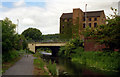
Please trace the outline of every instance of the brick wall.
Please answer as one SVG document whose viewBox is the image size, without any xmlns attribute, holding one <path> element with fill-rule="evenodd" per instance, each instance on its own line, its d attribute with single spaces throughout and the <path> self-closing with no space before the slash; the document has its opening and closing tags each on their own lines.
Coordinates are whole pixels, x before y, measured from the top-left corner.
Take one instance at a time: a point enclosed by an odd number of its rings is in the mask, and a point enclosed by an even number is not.
<svg viewBox="0 0 120 77">
<path fill-rule="evenodd" d="M 104 44 L 100 44 L 96 42 L 95 41 L 94 39 L 96 38 L 85 38 L 84 41 L 84 50 L 87 51 L 103 51 L 101 50 L 106 47 L 105 46 Z"/>
</svg>

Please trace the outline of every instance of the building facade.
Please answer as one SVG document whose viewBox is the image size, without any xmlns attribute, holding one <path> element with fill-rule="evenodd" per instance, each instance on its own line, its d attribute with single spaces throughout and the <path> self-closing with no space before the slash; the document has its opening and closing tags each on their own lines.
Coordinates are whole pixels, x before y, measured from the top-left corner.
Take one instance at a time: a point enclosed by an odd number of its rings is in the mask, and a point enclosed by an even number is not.
<svg viewBox="0 0 120 77">
<path fill-rule="evenodd" d="M 105 16 L 104 10 L 98 11 L 90 11 L 84 12 L 79 8 L 75 8 L 74 10 L 73 8 L 73 13 L 63 13 L 60 18 L 60 34 L 62 38 L 66 38 L 66 39 L 70 38 L 74 38 L 79 36 L 82 37 L 83 37 L 81 34 L 81 33 L 88 25 L 90 28 L 94 28 L 98 25 L 99 25 L 105 24 L 106 17 Z"/>
</svg>

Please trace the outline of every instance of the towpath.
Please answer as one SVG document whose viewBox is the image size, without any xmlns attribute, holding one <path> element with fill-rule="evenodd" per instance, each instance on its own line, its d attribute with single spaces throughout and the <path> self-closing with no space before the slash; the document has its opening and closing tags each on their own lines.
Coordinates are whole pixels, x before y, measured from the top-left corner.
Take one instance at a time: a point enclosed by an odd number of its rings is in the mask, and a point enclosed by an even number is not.
<svg viewBox="0 0 120 77">
<path fill-rule="evenodd" d="M 28 57 L 26 56 L 23 57 L 11 67 L 7 70 L 6 71 L 3 75 L 33 75 L 33 68 L 34 70 L 33 59 L 34 59 L 33 55 L 28 55 Z"/>
</svg>

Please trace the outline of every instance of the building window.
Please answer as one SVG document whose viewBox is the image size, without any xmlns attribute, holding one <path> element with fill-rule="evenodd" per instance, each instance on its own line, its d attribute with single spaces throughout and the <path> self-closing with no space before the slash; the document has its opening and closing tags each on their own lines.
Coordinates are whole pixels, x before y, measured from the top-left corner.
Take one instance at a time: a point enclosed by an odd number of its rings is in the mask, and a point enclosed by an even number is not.
<svg viewBox="0 0 120 77">
<path fill-rule="evenodd" d="M 89 27 L 91 28 L 91 23 L 89 23 Z"/>
<path fill-rule="evenodd" d="M 62 25 L 62 28 L 64 28 L 64 25 Z"/>
<path fill-rule="evenodd" d="M 69 19 L 66 20 L 69 22 Z"/>
<path fill-rule="evenodd" d="M 85 22 L 83 25 L 83 28 L 85 28 Z"/>
<path fill-rule="evenodd" d="M 83 21 L 85 21 L 85 17 L 84 16 Z"/>
<path fill-rule="evenodd" d="M 97 27 L 97 23 L 94 23 L 94 27 Z"/>
<path fill-rule="evenodd" d="M 97 18 L 94 18 L 94 21 L 97 21 Z"/>
<path fill-rule="evenodd" d="M 63 20 L 66 22 L 67 22 L 67 19 Z"/>
<path fill-rule="evenodd" d="M 89 21 L 91 21 L 91 18 L 89 18 Z"/>
</svg>

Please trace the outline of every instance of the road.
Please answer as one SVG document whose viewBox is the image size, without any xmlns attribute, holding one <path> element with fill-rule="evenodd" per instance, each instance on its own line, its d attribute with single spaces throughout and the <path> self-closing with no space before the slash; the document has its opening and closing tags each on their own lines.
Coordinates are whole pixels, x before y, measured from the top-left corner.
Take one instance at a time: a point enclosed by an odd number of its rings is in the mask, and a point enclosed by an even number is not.
<svg viewBox="0 0 120 77">
<path fill-rule="evenodd" d="M 33 59 L 34 59 L 33 55 L 28 55 L 28 57 L 26 56 L 23 57 L 11 67 L 7 70 L 6 71 L 3 75 L 33 75 L 33 68 L 34 70 Z"/>
</svg>

